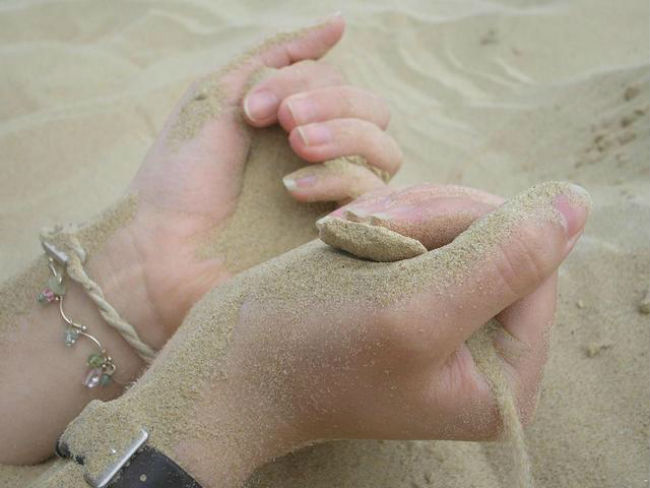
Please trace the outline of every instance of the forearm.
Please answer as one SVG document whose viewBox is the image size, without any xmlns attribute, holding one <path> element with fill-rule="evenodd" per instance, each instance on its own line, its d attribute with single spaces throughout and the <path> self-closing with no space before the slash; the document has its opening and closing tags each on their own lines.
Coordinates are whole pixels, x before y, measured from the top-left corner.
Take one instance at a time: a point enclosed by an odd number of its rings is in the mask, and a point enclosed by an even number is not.
<svg viewBox="0 0 650 488">
<path fill-rule="evenodd" d="M 239 311 L 249 287 L 236 278 L 230 283 L 213 289 L 197 304 L 156 360 L 134 386 L 118 399 L 107 403 L 93 402 L 70 424 L 61 438 L 72 458 L 81 457 L 85 458 L 84 471 L 92 477 L 105 471 L 112 459 L 105 448 L 109 444 L 121 453 L 143 428 L 149 433 L 148 446 L 161 452 L 175 461 L 206 488 L 240 486 L 256 467 L 274 457 L 286 452 L 299 442 L 299 436 L 285 410 L 271 400 L 249 369 L 240 367 L 236 360 L 241 355 L 231 348 L 230 331 L 239 326 Z"/>
<path fill-rule="evenodd" d="M 88 356 L 97 352 L 97 346 L 82 337 L 71 347 L 65 346 L 63 321 L 56 304 L 41 305 L 35 299 L 48 277 L 45 259 L 39 258 L 23 275 L 5 282 L 0 293 L 0 305 L 5 313 L 2 317 L 0 337 L 0 368 L 2 375 L 0 386 L 0 437 L 4 440 L 0 447 L 0 462 L 10 464 L 36 463 L 52 455 L 55 440 L 70 420 L 76 416 L 92 398 L 107 400 L 114 398 L 122 392 L 125 384 L 134 379 L 143 366 L 143 362 L 119 334 L 102 320 L 96 308 L 78 284 L 68 283 L 65 304 L 66 311 L 75 321 L 87 326 L 90 333 L 99 339 L 117 365 L 115 380 L 105 387 L 88 389 L 83 383 L 89 368 L 87 364 Z M 22 299 L 25 309 L 21 310 L 14 301 Z"/>
<path fill-rule="evenodd" d="M 37 300 L 38 295 L 45 287 L 50 276 L 47 260 L 44 256 L 37 259 L 23 272 L 0 285 L 0 369 L 2 373 L 0 384 L 0 435 L 3 441 L 0 447 L 0 463 L 17 464 L 36 463 L 52 455 L 54 443 L 69 421 L 73 419 L 92 398 L 109 400 L 120 395 L 125 385 L 135 379 L 143 368 L 144 362 L 116 331 L 103 320 L 94 304 L 80 285 L 65 277 L 66 292 L 63 307 L 66 314 L 74 321 L 87 327 L 87 332 L 100 341 L 107 354 L 111 356 L 117 368 L 109 384 L 90 389 L 83 384 L 90 368 L 87 361 L 90 355 L 98 352 L 97 344 L 81 335 L 73 345 L 66 346 L 64 339 L 66 328 L 57 302 L 41 304 Z M 121 311 L 129 301 L 123 299 L 125 289 L 129 291 L 129 297 L 143 302 L 142 287 L 136 285 L 138 278 L 137 257 L 122 235 L 124 229 L 109 225 L 114 212 L 110 210 L 82 230 L 80 238 L 88 253 L 84 268 L 101 288 L 108 302 Z"/>
</svg>

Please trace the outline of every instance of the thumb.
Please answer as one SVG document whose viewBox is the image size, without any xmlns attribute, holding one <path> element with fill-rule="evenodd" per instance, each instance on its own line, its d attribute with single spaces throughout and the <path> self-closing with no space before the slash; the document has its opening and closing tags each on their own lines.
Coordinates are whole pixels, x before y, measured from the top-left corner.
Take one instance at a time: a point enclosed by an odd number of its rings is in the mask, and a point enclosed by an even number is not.
<svg viewBox="0 0 650 488">
<path fill-rule="evenodd" d="M 408 261 L 407 273 L 425 273 L 435 277 L 433 294 L 436 295 L 435 306 L 443 306 L 448 327 L 443 328 L 451 345 L 459 345 L 471 336 L 473 332 L 514 302 L 532 292 L 554 272 L 569 253 L 582 232 L 590 209 L 590 197 L 583 188 L 567 183 L 550 182 L 535 186 L 509 201 L 473 224 L 449 245 Z"/>
<path fill-rule="evenodd" d="M 197 135 L 208 123 L 215 123 L 207 136 L 206 141 L 210 141 L 211 147 L 230 148 L 230 152 L 226 151 L 225 156 L 235 161 L 240 161 L 242 153 L 235 153 L 234 149 L 243 150 L 242 137 L 233 122 L 237 113 L 231 109 L 240 103 L 247 89 L 257 74 L 264 72 L 263 68 L 280 68 L 297 61 L 320 58 L 339 41 L 342 36 L 345 25 L 343 18 L 339 15 L 333 15 L 316 25 L 291 32 L 279 34 L 247 51 L 233 60 L 225 66 L 202 77 L 193 83 L 177 105 L 163 132 L 163 139 L 190 139 Z M 236 171 L 240 170 L 236 164 L 231 164 Z"/>
<path fill-rule="evenodd" d="M 318 59 L 327 53 L 342 37 L 345 25 L 345 21 L 339 12 L 328 17 L 323 21 L 313 26 L 290 32 L 278 34 L 251 51 L 252 59 L 260 61 L 265 67 L 279 68 L 284 67 L 296 62 L 311 59 Z"/>
<path fill-rule="evenodd" d="M 328 52 L 341 39 L 345 26 L 345 22 L 341 14 L 334 14 L 318 24 L 290 32 L 280 33 L 247 51 L 233 61 L 221 71 L 223 85 L 232 90 L 227 90 L 231 96 L 238 98 L 242 96 L 245 89 L 251 82 L 251 77 L 263 68 L 274 68 L 278 69 L 303 60 L 315 60 L 320 58 Z"/>
</svg>

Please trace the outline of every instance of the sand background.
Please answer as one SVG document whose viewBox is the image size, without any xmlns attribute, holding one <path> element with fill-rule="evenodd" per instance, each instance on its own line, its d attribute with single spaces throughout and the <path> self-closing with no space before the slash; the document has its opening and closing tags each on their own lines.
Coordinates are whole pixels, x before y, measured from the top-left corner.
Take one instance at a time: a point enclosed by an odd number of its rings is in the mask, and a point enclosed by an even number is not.
<svg viewBox="0 0 650 488">
<path fill-rule="evenodd" d="M 82 221 L 113 201 L 125 187 L 172 106 L 190 81 L 276 30 L 301 26 L 342 7 L 349 24 L 346 37 L 327 59 L 341 67 L 352 83 L 372 88 L 390 101 L 393 117 L 390 130 L 405 151 L 406 164 L 395 180 L 398 185 L 426 181 L 471 185 L 507 196 L 545 179 L 570 179 L 584 185 L 594 197 L 594 211 L 583 240 L 561 271 L 560 304 L 537 420 L 527 431 L 535 477 L 539 487 L 648 487 L 650 392 L 650 320 L 637 309 L 647 290 L 650 273 L 650 129 L 648 118 L 650 99 L 650 9 L 646 1 L 583 0 L 574 2 L 510 0 L 439 2 L 426 1 L 320 2 L 202 1 L 126 2 L 110 1 L 4 1 L 0 10 L 0 278 L 19 270 L 39 251 L 37 232 L 44 225 L 63 220 Z M 306 449 L 259 470 L 249 484 L 276 487 L 505 487 L 508 454 L 502 445 L 422 441 L 406 442 L 336 442 Z"/>
</svg>

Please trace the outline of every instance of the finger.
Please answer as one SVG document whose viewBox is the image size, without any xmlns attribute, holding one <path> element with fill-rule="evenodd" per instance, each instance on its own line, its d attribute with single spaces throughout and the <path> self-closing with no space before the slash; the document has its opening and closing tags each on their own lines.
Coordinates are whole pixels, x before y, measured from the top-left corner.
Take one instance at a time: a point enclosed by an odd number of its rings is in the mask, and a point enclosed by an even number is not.
<svg viewBox="0 0 650 488">
<path fill-rule="evenodd" d="M 264 43 L 259 47 L 253 50 L 254 55 L 260 59 L 266 67 L 282 68 L 298 61 L 309 59 L 319 59 L 329 51 L 342 37 L 346 23 L 340 13 L 335 13 L 317 25 L 288 33 L 281 33 Z"/>
<path fill-rule="evenodd" d="M 427 184 L 409 187 L 391 192 L 373 193 L 363 198 L 354 201 L 330 213 L 329 217 L 339 218 L 381 226 L 405 236 L 418 240 L 429 250 L 446 245 L 478 219 L 503 203 L 503 198 L 475 189 L 453 185 L 437 185 Z"/>
<path fill-rule="evenodd" d="M 519 400 L 518 405 L 523 419 L 526 423 L 531 420 L 536 407 L 538 396 L 538 387 L 541 381 L 542 374 L 548 355 L 550 333 L 554 320 L 556 306 L 557 288 L 557 272 L 555 272 L 533 292 L 515 303 L 499 314 L 496 318 L 502 326 L 501 332 L 495 336 L 495 345 L 497 350 L 506 362 L 511 365 L 514 373 L 512 388 Z"/>
<path fill-rule="evenodd" d="M 553 182 L 536 186 L 512 199 L 471 226 L 446 247 L 405 262 L 403 269 L 414 283 L 434 280 L 428 292 L 413 297 L 412 305 L 413 321 L 427 324 L 432 316 L 445 317 L 432 339 L 446 345 L 449 351 L 457 350 L 477 329 L 509 306 L 529 294 L 551 276 L 570 251 L 583 230 L 590 209 L 590 200 L 586 191 L 575 185 Z M 419 281 L 417 275 L 423 276 Z"/>
<path fill-rule="evenodd" d="M 344 21 L 340 15 L 336 15 L 315 26 L 289 33 L 280 34 L 240 56 L 223 68 L 200 78 L 193 83 L 178 103 L 163 132 L 163 139 L 189 139 L 197 135 L 204 127 L 225 115 L 225 119 L 219 130 L 211 130 L 207 136 L 208 140 L 219 134 L 228 140 L 242 137 L 233 121 L 238 115 L 237 111 L 229 110 L 235 105 L 239 105 L 254 74 L 266 68 L 280 68 L 295 62 L 307 59 L 318 59 L 340 40 L 344 29 Z"/>
<path fill-rule="evenodd" d="M 363 166 L 349 162 L 346 158 L 340 158 L 328 161 L 321 165 L 311 165 L 300 169 L 284 177 L 283 182 L 290 194 L 297 200 L 303 202 L 334 201 L 341 203 L 346 202 L 363 194 L 386 186 L 382 179 L 371 170 Z"/>
<path fill-rule="evenodd" d="M 351 118 L 365 120 L 374 124 L 383 130 L 387 128 L 390 118 L 390 114 L 387 103 L 379 97 L 366 90 L 348 85 L 329 86 L 308 91 L 295 92 L 283 100 L 279 107 L 277 117 L 280 124 L 289 132 L 298 126 L 340 118 Z"/>
<path fill-rule="evenodd" d="M 554 321 L 557 290 L 557 272 L 555 272 L 532 293 L 519 300 L 507 308 L 496 317 L 511 338 L 529 353 L 534 352 L 542 357 L 547 344 L 549 330 Z M 509 351 L 509 342 L 504 342 L 504 357 L 517 369 L 522 363 L 530 358 L 530 353 L 525 357 L 515 351 Z"/>
<path fill-rule="evenodd" d="M 373 123 L 358 119 L 336 119 L 318 123 L 308 124 L 294 128 L 289 135 L 289 143 L 298 156 L 310 162 L 320 162 L 352 154 L 362 156 L 371 165 L 385 171 L 390 175 L 394 175 L 402 164 L 402 153 L 394 139 Z"/>
<path fill-rule="evenodd" d="M 249 90 L 242 103 L 245 116 L 248 122 L 255 127 L 263 127 L 271 125 L 278 121 L 278 110 L 282 101 L 291 95 L 333 85 L 340 85 L 345 82 L 342 74 L 334 67 L 325 63 L 306 60 L 291 65 L 276 71 L 259 82 Z"/>
<path fill-rule="evenodd" d="M 345 25 L 345 21 L 340 14 L 335 14 L 317 25 L 288 33 L 281 33 L 250 50 L 231 63 L 223 72 L 219 73 L 220 79 L 219 87 L 224 90 L 223 94 L 227 102 L 240 101 L 252 75 L 264 68 L 282 68 L 301 61 L 319 59 L 329 51 L 342 37 Z M 212 75 L 199 83 L 193 90 L 213 90 Z"/>
<path fill-rule="evenodd" d="M 491 338 L 499 357 L 506 361 L 500 365 L 515 401 L 517 413 L 525 426 L 532 420 L 538 401 L 538 390 L 548 351 L 548 338 L 553 321 L 556 301 L 557 272 L 553 274 L 533 292 L 515 303 L 496 317 L 501 327 L 494 327 Z M 463 417 L 482 420 L 467 423 L 462 421 L 450 422 L 454 427 L 450 433 L 453 438 L 462 439 L 492 438 L 502 431 L 502 417 L 495 402 L 493 388 L 476 366 L 475 358 L 464 344 L 452 357 L 441 374 L 437 372 L 431 375 L 439 381 L 443 381 L 455 391 L 447 396 L 444 409 L 453 420 L 455 413 L 464 410 Z"/>
</svg>

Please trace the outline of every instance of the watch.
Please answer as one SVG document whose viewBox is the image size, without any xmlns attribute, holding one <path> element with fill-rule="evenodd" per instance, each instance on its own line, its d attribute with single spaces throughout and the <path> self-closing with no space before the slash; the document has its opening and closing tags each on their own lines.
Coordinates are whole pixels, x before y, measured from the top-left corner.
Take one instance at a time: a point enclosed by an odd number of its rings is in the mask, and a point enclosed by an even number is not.
<svg viewBox="0 0 650 488">
<path fill-rule="evenodd" d="M 195 480 L 182 468 L 166 455 L 154 448 L 146 444 L 148 433 L 142 428 L 139 434 L 124 453 L 122 453 L 117 461 L 111 464 L 99 476 L 92 476 L 86 471 L 85 478 L 86 482 L 93 488 L 201 488 L 200 484 Z M 58 441 L 55 450 L 57 455 L 63 458 L 70 459 L 84 466 L 86 459 L 82 456 L 73 456 L 65 442 Z"/>
</svg>

